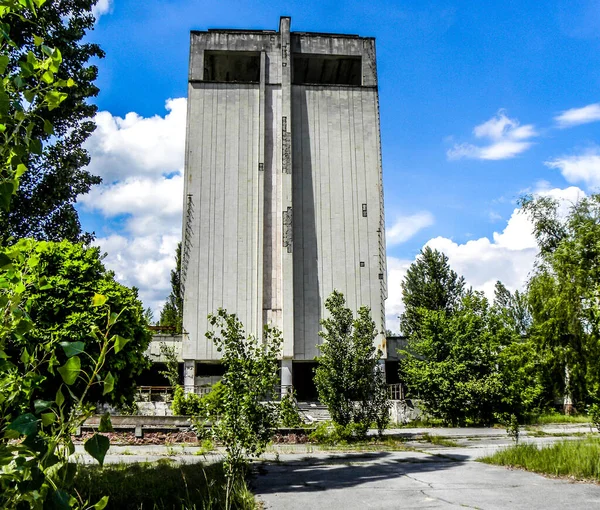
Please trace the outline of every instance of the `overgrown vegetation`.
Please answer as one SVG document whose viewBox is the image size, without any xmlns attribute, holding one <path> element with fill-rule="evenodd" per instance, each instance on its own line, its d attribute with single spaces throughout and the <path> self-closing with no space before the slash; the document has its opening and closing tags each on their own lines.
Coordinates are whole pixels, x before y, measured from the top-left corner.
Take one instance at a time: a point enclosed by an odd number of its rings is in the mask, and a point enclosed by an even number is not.
<svg viewBox="0 0 600 510">
<path fill-rule="evenodd" d="M 171 291 L 161 312 L 159 321 L 159 325 L 173 327 L 176 334 L 181 333 L 182 329 L 183 315 L 183 298 L 181 286 L 181 253 L 182 245 L 180 241 L 177 246 L 175 258 L 176 262 L 175 268 L 170 272 Z"/>
<path fill-rule="evenodd" d="M 533 444 L 522 444 L 501 450 L 490 456 L 479 459 L 484 463 L 520 468 L 548 475 L 573 477 L 581 479 L 600 481 L 600 464 L 598 460 L 598 453 L 600 449 L 600 439 L 596 437 L 592 437 L 582 440 L 566 440 L 540 447 Z"/>
<path fill-rule="evenodd" d="M 92 236 L 82 232 L 77 212 L 74 206 L 77 196 L 88 192 L 93 185 L 100 183 L 101 179 L 92 175 L 86 167 L 90 163 L 89 153 L 82 147 L 95 128 L 93 119 L 98 107 L 89 101 L 99 93 L 94 83 L 97 76 L 97 67 L 89 62 L 105 55 L 98 45 L 83 40 L 88 32 L 93 29 L 95 19 L 91 12 L 96 0 L 1 0 L 0 7 L 3 26 L 0 41 L 0 125 L 7 128 L 0 131 L 0 145 L 19 147 L 10 158 L 3 153 L 0 159 L 3 165 L 8 161 L 17 162 L 27 167 L 27 173 L 17 169 L 20 186 L 13 189 L 11 208 L 2 207 L 0 214 L 0 240 L 3 244 L 27 237 L 51 241 L 69 240 L 74 242 L 91 240 Z M 22 137 L 22 143 L 12 145 L 15 135 Z"/>
<path fill-rule="evenodd" d="M 271 436 L 271 431 L 277 422 L 277 409 L 273 402 L 265 402 L 266 397 L 272 392 L 279 379 L 279 356 L 282 342 L 281 333 L 276 329 L 265 325 L 261 339 L 246 334 L 243 327 L 235 314 L 229 314 L 220 308 L 216 314 L 209 315 L 209 321 L 214 330 L 206 333 L 207 338 L 213 341 L 221 354 L 225 372 L 222 381 L 222 411 L 212 428 L 215 437 L 225 448 L 226 456 L 224 467 L 227 481 L 226 490 L 226 507 L 231 508 L 234 489 L 244 476 L 247 458 L 259 456 L 264 450 Z"/>
<path fill-rule="evenodd" d="M 355 320 L 350 309 L 346 307 L 344 296 L 339 291 L 335 291 L 326 299 L 325 306 L 331 316 L 321 321 L 324 330 L 319 333 L 323 340 L 317 368 L 315 372 L 315 382 L 321 402 L 327 406 L 338 434 L 344 434 L 348 438 L 364 438 L 370 425 L 375 422 L 380 432 L 385 428 L 389 420 L 387 392 L 384 375 L 380 367 L 381 353 L 373 345 L 378 332 L 367 307 L 361 307 Z"/>
<path fill-rule="evenodd" d="M 145 463 L 110 465 L 100 469 L 94 466 L 83 466 L 79 471 L 74 481 L 72 488 L 89 500 L 94 501 L 102 495 L 108 495 L 107 509 L 122 510 L 134 510 L 147 509 L 162 510 L 183 509 L 196 510 L 228 508 L 225 498 L 227 483 L 222 463 L 206 465 L 196 464 L 175 464 L 166 460 L 155 463 Z M 244 479 L 238 479 L 231 488 L 229 507 L 244 510 L 256 509 L 253 495 L 249 490 Z"/>
</svg>

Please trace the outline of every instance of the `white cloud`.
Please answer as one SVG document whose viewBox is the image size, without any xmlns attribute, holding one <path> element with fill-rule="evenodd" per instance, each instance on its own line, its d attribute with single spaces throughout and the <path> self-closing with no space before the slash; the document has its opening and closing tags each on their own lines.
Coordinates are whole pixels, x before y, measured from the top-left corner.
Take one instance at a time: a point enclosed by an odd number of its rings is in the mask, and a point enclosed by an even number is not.
<svg viewBox="0 0 600 510">
<path fill-rule="evenodd" d="M 151 235 L 131 238 L 120 235 L 113 235 L 98 239 L 93 243 L 100 247 L 102 251 L 107 253 L 104 263 L 106 267 L 114 271 L 116 279 L 125 285 L 139 287 L 139 296 L 145 307 L 150 307 L 153 311 L 156 319 L 161 308 L 170 291 L 170 271 L 175 267 L 175 252 L 180 236 L 176 235 Z"/>
<path fill-rule="evenodd" d="M 572 108 L 564 111 L 554 117 L 554 119 L 560 128 L 567 128 L 583 124 L 600 121 L 600 103 L 595 103 L 579 108 Z"/>
<path fill-rule="evenodd" d="M 113 4 L 112 0 L 98 0 L 96 4 L 92 8 L 92 13 L 97 21 L 100 16 L 107 13 L 112 12 Z"/>
<path fill-rule="evenodd" d="M 504 110 L 499 110 L 496 116 L 474 128 L 473 133 L 476 138 L 487 140 L 487 145 L 476 145 L 468 143 L 456 144 L 446 152 L 449 160 L 465 158 L 488 160 L 499 160 L 512 158 L 528 149 L 533 143 L 529 140 L 537 135 L 534 126 L 530 124 L 521 126 L 518 120 L 509 118 Z"/>
<path fill-rule="evenodd" d="M 600 187 L 600 147 L 594 147 L 581 154 L 577 155 L 559 157 L 549 161 L 545 162 L 545 165 L 551 168 L 555 168 L 560 170 L 564 178 L 570 183 L 583 183 L 589 188 L 596 188 Z"/>
<path fill-rule="evenodd" d="M 145 118 L 132 111 L 122 118 L 105 111 L 99 112 L 94 119 L 98 127 L 85 144 L 92 158 L 88 168 L 93 174 L 101 176 L 107 184 L 132 176 L 159 176 L 179 171 L 183 168 L 185 140 L 186 98 L 168 99 L 165 106 L 168 113 L 163 117 L 157 115 Z"/>
<path fill-rule="evenodd" d="M 492 300 L 496 281 L 500 280 L 511 290 L 522 289 L 526 282 L 538 252 L 530 221 L 519 209 L 515 209 L 502 232 L 494 232 L 490 238 L 483 237 L 460 244 L 441 236 L 429 240 L 425 245 L 443 252 L 448 256 L 450 265 L 460 275 L 464 275 L 467 285 L 484 292 Z M 388 298 L 386 302 L 386 327 L 396 333 L 399 329 L 398 316 L 403 310 L 400 285 L 412 261 L 388 257 Z M 560 214 L 565 215 L 572 204 L 584 196 L 584 192 L 575 186 L 564 189 L 538 189 L 534 194 L 552 197 L 560 201 L 561 206 L 559 210 Z"/>
<path fill-rule="evenodd" d="M 435 220 L 433 215 L 427 211 L 423 211 L 412 215 L 397 217 L 393 225 L 386 228 L 386 242 L 388 246 L 392 246 L 406 242 L 408 240 L 421 230 L 434 224 Z"/>
<path fill-rule="evenodd" d="M 92 158 L 88 169 L 104 178 L 104 183 L 78 199 L 85 209 L 113 220 L 113 230 L 95 242 L 106 252 L 105 265 L 114 271 L 118 280 L 127 285 L 137 286 L 145 306 L 152 307 L 156 320 L 163 304 L 170 291 L 170 271 L 175 265 L 175 248 L 181 237 L 181 221 L 183 197 L 183 168 L 185 136 L 186 99 L 180 98 L 166 101 L 166 116 L 142 117 L 136 113 L 128 113 L 123 119 L 105 111 L 97 113 L 96 120 L 98 127 L 86 144 Z"/>
<path fill-rule="evenodd" d="M 154 232 L 177 234 L 181 231 L 182 200 L 183 194 L 183 178 L 180 171 L 175 176 L 168 178 L 161 176 L 155 178 L 145 177 L 129 177 L 123 181 L 108 185 L 103 185 L 93 188 L 90 193 L 81 197 L 80 202 L 88 209 L 98 211 L 105 217 L 110 218 L 127 214 L 126 227 L 129 233 L 137 236 L 149 235 Z"/>
</svg>

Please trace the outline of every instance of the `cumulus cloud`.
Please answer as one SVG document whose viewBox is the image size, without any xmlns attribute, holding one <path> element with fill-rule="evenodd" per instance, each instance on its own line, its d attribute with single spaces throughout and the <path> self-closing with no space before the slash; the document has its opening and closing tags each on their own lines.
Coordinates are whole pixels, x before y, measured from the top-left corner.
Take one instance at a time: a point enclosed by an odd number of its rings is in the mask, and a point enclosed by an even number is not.
<svg viewBox="0 0 600 510">
<path fill-rule="evenodd" d="M 405 242 L 411 238 L 421 230 L 434 224 L 435 220 L 433 215 L 427 211 L 423 211 L 412 215 L 397 217 L 394 223 L 386 228 L 386 242 L 388 246 L 394 246 Z"/>
<path fill-rule="evenodd" d="M 125 285 L 139 287 L 139 296 L 145 307 L 149 307 L 153 310 L 156 320 L 170 289 L 170 271 L 175 267 L 175 250 L 180 239 L 180 235 L 150 235 L 138 237 L 132 237 L 114 234 L 103 238 L 99 238 L 93 243 L 107 253 L 104 263 L 107 267 L 115 272 L 116 279 Z"/>
<path fill-rule="evenodd" d="M 175 248 L 181 237 L 181 221 L 183 197 L 183 168 L 185 136 L 186 99 L 180 98 L 166 101 L 166 114 L 162 116 L 144 117 L 132 112 L 121 118 L 105 111 L 97 113 L 96 120 L 98 127 L 86 144 L 92 158 L 89 168 L 92 172 L 103 177 L 104 182 L 79 199 L 84 209 L 101 215 L 108 220 L 107 224 L 113 231 L 97 239 L 96 243 L 107 255 L 104 261 L 107 267 L 114 271 L 118 280 L 127 285 L 134 285 L 140 289 L 140 296 L 145 305 L 152 308 L 156 318 L 170 290 L 170 271 L 175 265 Z"/>
<path fill-rule="evenodd" d="M 98 0 L 96 4 L 92 8 L 92 13 L 97 21 L 101 15 L 106 14 L 112 11 L 113 5 L 112 0 Z"/>
<path fill-rule="evenodd" d="M 183 186 L 183 178 L 180 171 L 175 176 L 168 178 L 163 176 L 155 178 L 143 177 L 129 177 L 123 181 L 108 185 L 104 185 L 93 188 L 89 194 L 80 198 L 81 203 L 90 210 L 99 211 L 106 219 L 126 215 L 125 225 L 129 233 L 135 236 L 142 236 L 149 235 L 155 232 L 171 234 L 178 234 L 181 230 L 181 225 Z"/>
<path fill-rule="evenodd" d="M 85 144 L 92 158 L 88 168 L 94 174 L 101 176 L 106 184 L 132 176 L 154 176 L 167 175 L 182 169 L 184 160 L 186 109 L 186 98 L 168 99 L 165 106 L 168 113 L 164 116 L 143 117 L 134 112 L 130 112 L 122 118 L 105 111 L 99 112 L 94 119 L 98 127 Z"/>
<path fill-rule="evenodd" d="M 464 276 L 467 284 L 477 290 L 483 291 L 492 300 L 494 293 L 494 287 L 497 280 L 501 281 L 511 290 L 522 289 L 526 282 L 531 271 L 538 252 L 530 221 L 519 209 L 515 209 L 503 230 L 492 234 L 491 238 L 483 237 L 463 243 L 457 243 L 451 239 L 439 236 L 429 240 L 425 245 L 443 252 L 448 256 L 450 265 L 459 274 Z M 404 310 L 400 286 L 408 268 L 413 261 L 388 256 L 388 298 L 386 302 L 386 327 L 396 333 L 399 329 L 398 315 Z M 563 189 L 539 189 L 534 193 L 541 196 L 549 196 L 559 200 L 561 206 L 559 212 L 564 216 L 568 211 L 570 206 L 586 194 L 576 186 Z"/>
<path fill-rule="evenodd" d="M 487 160 L 499 160 L 512 158 L 528 149 L 533 143 L 529 140 L 538 135 L 533 125 L 520 125 L 519 120 L 509 118 L 504 110 L 499 110 L 496 116 L 474 128 L 473 133 L 476 138 L 486 141 L 486 145 L 476 145 L 468 143 L 456 144 L 446 152 L 449 160 L 465 158 Z"/>
<path fill-rule="evenodd" d="M 600 147 L 593 147 L 579 155 L 563 156 L 545 162 L 545 165 L 551 168 L 559 169 L 564 178 L 570 183 L 583 183 L 589 188 L 596 188 L 600 187 Z"/>
<path fill-rule="evenodd" d="M 566 110 L 553 118 L 560 128 L 567 128 L 583 124 L 600 121 L 600 103 L 595 103 L 579 108 L 574 108 Z"/>
</svg>

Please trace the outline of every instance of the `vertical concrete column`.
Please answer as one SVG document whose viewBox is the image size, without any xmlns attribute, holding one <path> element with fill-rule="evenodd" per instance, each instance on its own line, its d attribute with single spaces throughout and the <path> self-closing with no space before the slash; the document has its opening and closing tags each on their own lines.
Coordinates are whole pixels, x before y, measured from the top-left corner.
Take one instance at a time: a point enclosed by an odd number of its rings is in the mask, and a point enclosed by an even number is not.
<svg viewBox="0 0 600 510">
<path fill-rule="evenodd" d="M 193 392 L 195 383 L 195 360 L 184 360 L 184 387 L 185 393 Z"/>
<path fill-rule="evenodd" d="M 256 248 L 257 252 L 256 277 L 256 310 L 253 311 L 257 321 L 257 329 L 258 335 L 263 330 L 263 326 L 266 322 L 263 311 L 264 307 L 264 269 L 265 262 L 264 255 L 265 229 L 268 228 L 265 221 L 265 151 L 266 137 L 265 133 L 266 111 L 266 52 L 261 50 L 260 59 L 259 111 L 259 128 L 258 147 L 259 159 L 257 184 L 258 188 L 256 192 L 258 213 L 257 214 L 257 239 Z"/>
<path fill-rule="evenodd" d="M 282 312 L 283 358 L 293 358 L 294 350 L 293 262 L 293 215 L 292 192 L 292 86 L 292 63 L 290 27 L 291 21 L 290 17 L 280 17 L 281 60 L 281 85 L 282 117 L 281 121 L 282 131 L 282 157 L 281 196 L 282 245 L 281 258 L 282 276 L 281 280 Z"/>
<path fill-rule="evenodd" d="M 281 396 L 283 397 L 286 393 L 292 389 L 292 359 L 283 359 L 281 363 Z"/>
</svg>

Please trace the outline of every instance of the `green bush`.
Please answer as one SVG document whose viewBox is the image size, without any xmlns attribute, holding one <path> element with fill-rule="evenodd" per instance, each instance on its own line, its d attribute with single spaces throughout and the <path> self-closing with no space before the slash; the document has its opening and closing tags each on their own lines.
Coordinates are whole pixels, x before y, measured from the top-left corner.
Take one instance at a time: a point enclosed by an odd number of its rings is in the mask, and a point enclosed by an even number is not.
<svg viewBox="0 0 600 510">
<path fill-rule="evenodd" d="M 171 407 L 174 415 L 185 416 L 196 416 L 202 413 L 204 408 L 201 397 L 194 393 L 187 393 L 186 395 L 182 386 L 176 386 Z"/>
<path fill-rule="evenodd" d="M 114 428 L 113 428 L 109 412 L 105 412 L 101 417 L 100 422 L 98 428 L 98 432 L 105 433 L 110 432 L 114 432 Z"/>
<path fill-rule="evenodd" d="M 294 428 L 303 426 L 303 422 L 300 416 L 294 389 L 290 392 L 288 392 L 281 398 L 279 414 L 280 419 L 279 420 L 281 426 L 288 428 Z"/>
<path fill-rule="evenodd" d="M 223 407 L 223 398 L 224 390 L 223 385 L 220 381 L 213 385 L 210 392 L 202 397 L 195 393 L 185 393 L 182 386 L 176 386 L 171 407 L 174 415 L 189 416 L 201 416 L 208 420 L 215 419 L 222 413 Z"/>
</svg>

